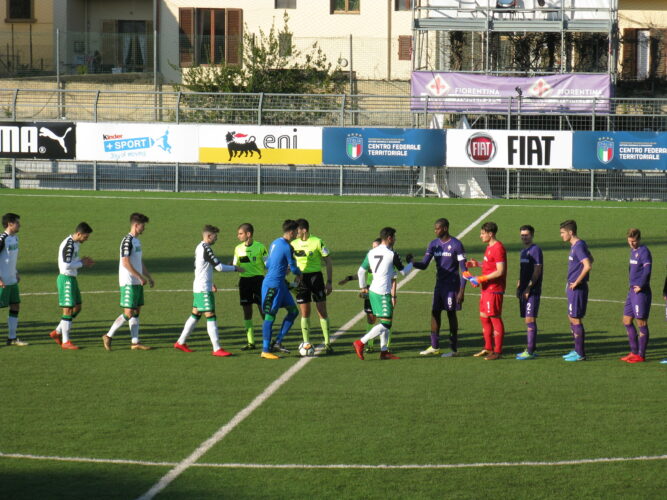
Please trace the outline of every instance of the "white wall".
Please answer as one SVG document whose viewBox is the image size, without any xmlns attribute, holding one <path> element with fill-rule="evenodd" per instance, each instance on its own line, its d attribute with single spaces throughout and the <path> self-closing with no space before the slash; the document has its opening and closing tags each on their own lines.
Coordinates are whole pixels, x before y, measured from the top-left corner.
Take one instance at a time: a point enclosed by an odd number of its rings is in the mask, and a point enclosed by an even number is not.
<svg viewBox="0 0 667 500">
<path fill-rule="evenodd" d="M 301 49 L 304 43 L 317 41 L 326 54 L 329 61 L 335 64 L 339 58 L 349 59 L 349 35 L 353 35 L 353 68 L 361 79 L 410 79 L 411 61 L 398 61 L 398 36 L 412 35 L 412 13 L 408 11 L 394 11 L 394 0 L 361 0 L 360 14 L 330 14 L 330 0 L 297 0 L 297 9 L 287 9 L 290 18 L 288 26 L 293 35 L 295 45 Z M 267 32 L 274 20 L 277 28 L 282 28 L 284 9 L 274 9 L 275 0 L 160 0 L 160 68 L 167 81 L 180 82 L 180 73 L 172 69 L 171 64 L 178 65 L 178 10 L 182 7 L 209 8 L 239 8 L 243 10 L 243 19 L 248 31 L 256 33 L 260 29 Z"/>
</svg>

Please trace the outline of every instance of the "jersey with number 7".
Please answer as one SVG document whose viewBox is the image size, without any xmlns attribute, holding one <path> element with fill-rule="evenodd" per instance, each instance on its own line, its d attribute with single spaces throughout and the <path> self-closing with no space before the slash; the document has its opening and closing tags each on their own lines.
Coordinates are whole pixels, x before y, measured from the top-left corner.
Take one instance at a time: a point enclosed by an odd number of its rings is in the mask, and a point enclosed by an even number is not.
<svg viewBox="0 0 667 500">
<path fill-rule="evenodd" d="M 373 274 L 373 280 L 369 288 L 369 290 L 377 294 L 384 295 L 391 294 L 392 280 L 396 271 L 403 273 L 405 268 L 398 253 L 384 245 L 380 245 L 370 250 L 360 267 L 365 271 Z M 360 288 L 364 288 L 365 284 L 360 280 Z"/>
</svg>

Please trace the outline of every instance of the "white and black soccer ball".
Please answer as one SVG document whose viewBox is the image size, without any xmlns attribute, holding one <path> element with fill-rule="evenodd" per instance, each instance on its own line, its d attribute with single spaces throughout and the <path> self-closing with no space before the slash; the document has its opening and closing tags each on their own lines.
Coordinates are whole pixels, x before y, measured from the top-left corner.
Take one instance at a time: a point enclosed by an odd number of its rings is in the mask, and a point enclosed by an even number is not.
<svg viewBox="0 0 667 500">
<path fill-rule="evenodd" d="M 313 356 L 314 354 L 314 347 L 309 343 L 301 343 L 298 348 L 299 354 L 304 357 L 309 356 Z"/>
</svg>

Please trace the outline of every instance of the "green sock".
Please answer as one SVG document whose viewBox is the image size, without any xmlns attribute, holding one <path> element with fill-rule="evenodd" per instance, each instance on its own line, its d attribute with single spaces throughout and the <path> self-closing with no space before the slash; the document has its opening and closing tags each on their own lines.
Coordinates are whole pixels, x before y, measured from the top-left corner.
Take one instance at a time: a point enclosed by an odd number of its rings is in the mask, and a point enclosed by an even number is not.
<svg viewBox="0 0 667 500">
<path fill-rule="evenodd" d="M 310 319 L 308 318 L 302 317 L 301 320 L 301 327 L 303 339 L 304 344 L 305 343 L 310 343 L 309 337 L 310 329 Z"/>
<path fill-rule="evenodd" d="M 244 320 L 244 327 L 246 331 L 247 339 L 248 343 L 250 344 L 254 344 L 254 336 L 253 323 L 252 319 L 248 319 L 250 320 Z"/>
<path fill-rule="evenodd" d="M 329 344 L 330 343 L 329 338 L 329 319 L 327 318 L 323 318 L 325 319 L 320 318 L 320 323 L 324 339 L 325 344 Z"/>
</svg>

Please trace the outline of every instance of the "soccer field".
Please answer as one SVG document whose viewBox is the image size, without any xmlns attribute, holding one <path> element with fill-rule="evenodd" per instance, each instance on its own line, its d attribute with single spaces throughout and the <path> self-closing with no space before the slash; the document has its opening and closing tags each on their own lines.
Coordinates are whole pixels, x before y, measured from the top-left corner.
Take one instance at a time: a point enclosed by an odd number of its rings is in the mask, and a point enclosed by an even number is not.
<svg viewBox="0 0 667 500">
<path fill-rule="evenodd" d="M 21 274 L 20 338 L 31 343 L 26 347 L 0 347 L 3 386 L 0 407 L 0 490 L 3 498 L 157 498 L 172 499 L 231 498 L 663 498 L 667 489 L 667 366 L 657 362 L 667 356 L 667 338 L 662 294 L 667 248 L 664 224 L 667 204 L 264 196 L 149 193 L 105 193 L 4 190 L 0 195 L 1 211 L 21 214 L 19 270 Z M 365 331 L 356 283 L 336 287 L 328 302 L 335 354 L 304 359 L 293 353 L 276 362 L 259 359 L 259 351 L 241 352 L 246 342 L 234 273 L 216 273 L 218 321 L 222 346 L 235 354 L 228 358 L 214 358 L 202 320 L 188 343 L 196 352 L 187 354 L 172 348 L 192 307 L 193 254 L 205 223 L 222 228 L 214 250 L 224 263 L 231 261 L 238 224 L 250 221 L 255 227 L 255 238 L 267 245 L 280 235 L 284 218 L 308 218 L 312 234 L 322 237 L 333 254 L 334 282 L 356 271 L 372 241 L 384 225 L 397 228 L 396 250 L 420 257 L 433 237 L 433 222 L 440 217 L 449 218 L 451 235 L 461 235 L 468 257 L 483 257 L 478 227 L 486 220 L 495 221 L 508 252 L 508 288 L 504 308 L 506 356 L 493 364 L 471 356 L 483 346 L 478 314 L 478 291 L 469 288 L 459 317 L 461 358 L 420 357 L 418 352 L 428 346 L 434 266 L 401 279 L 391 345 L 400 360 L 381 362 L 374 353 L 360 362 L 351 346 Z M 105 352 L 100 338 L 118 315 L 118 245 L 129 227 L 129 213 L 144 212 L 151 220 L 141 238 L 145 261 L 157 284 L 146 292 L 146 304 L 141 314 L 141 338 L 153 351 L 131 351 L 127 325 L 116 333 L 112 352 Z M 618 361 L 629 349 L 621 318 L 627 289 L 629 249 L 624 235 L 631 226 L 638 227 L 653 256 L 651 335 L 646 363 L 629 364 Z M 588 362 L 564 363 L 560 355 L 572 349 L 565 299 L 568 246 L 559 239 L 559 222 L 574 218 L 594 257 L 586 324 Z M 84 219 L 95 230 L 80 252 L 95 259 L 97 265 L 78 274 L 85 309 L 74 321 L 71 336 L 79 351 L 62 351 L 48 336 L 60 319 L 55 286 L 58 244 Z M 536 242 L 544 250 L 545 270 L 536 360 L 518 363 L 513 356 L 525 348 L 525 328 L 512 292 L 519 271 L 520 225 L 533 224 Z M 298 319 L 284 344 L 295 349 L 301 338 Z M 318 322 L 313 318 L 310 339 L 321 340 Z M 260 321 L 255 310 L 256 338 L 261 339 Z M 4 339 L 6 311 L 1 314 Z M 445 327 L 440 344 L 447 346 Z"/>
</svg>

